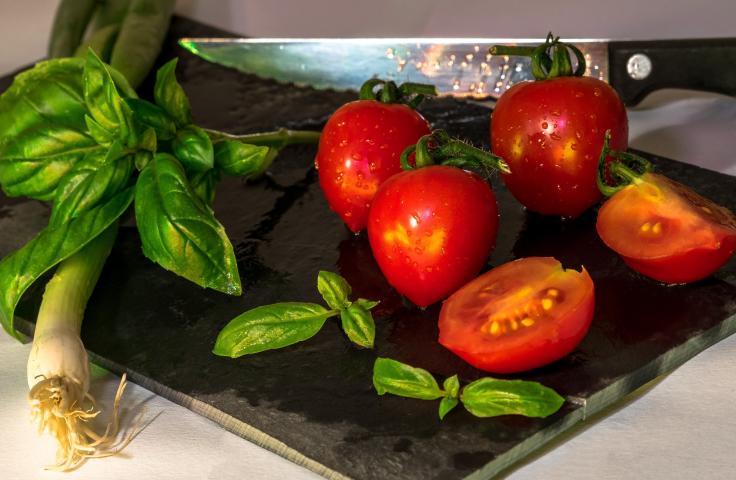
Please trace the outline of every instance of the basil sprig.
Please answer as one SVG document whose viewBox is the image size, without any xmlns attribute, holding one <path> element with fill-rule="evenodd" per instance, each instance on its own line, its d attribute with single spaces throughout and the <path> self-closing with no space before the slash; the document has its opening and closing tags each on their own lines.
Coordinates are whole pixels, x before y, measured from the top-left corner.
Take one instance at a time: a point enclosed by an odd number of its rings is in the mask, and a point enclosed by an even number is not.
<svg viewBox="0 0 736 480">
<path fill-rule="evenodd" d="M 7 196 L 24 196 L 52 202 L 50 225 L 28 244 L 0 261 L 0 324 L 14 335 L 13 319 L 15 307 L 24 291 L 42 274 L 82 248 L 113 223 L 123 214 L 133 200 L 143 252 L 151 261 L 201 286 L 237 296 L 241 293 L 241 282 L 233 247 L 211 207 L 221 173 L 252 179 L 262 174 L 286 144 L 318 142 L 319 132 L 274 131 L 238 137 L 194 126 L 189 100 L 175 76 L 176 59 L 160 68 L 154 88 L 155 104 L 138 98 L 123 75 L 102 61 L 91 49 L 84 58 L 56 59 L 38 63 L 34 68 L 17 75 L 9 89 L 0 96 L 0 186 Z M 347 321 L 357 333 L 350 337 L 364 340 L 371 332 L 358 305 L 352 309 Z"/>
<path fill-rule="evenodd" d="M 515 414 L 530 417 L 547 417 L 560 409 L 565 399 L 551 389 L 536 382 L 517 380 L 502 380 L 490 378 L 482 378 L 467 385 L 461 389 L 458 375 L 446 378 L 441 389 L 433 376 L 426 370 L 408 365 L 389 358 L 378 358 L 374 364 L 373 379 L 374 386 L 379 395 L 390 394 L 411 398 L 426 400 L 442 399 L 439 406 L 439 418 L 442 419 L 460 403 L 472 414 L 479 417 L 490 417 Z"/>
<path fill-rule="evenodd" d="M 214 354 L 233 358 L 288 346 L 307 340 L 317 334 L 329 318 L 340 316 L 344 332 L 351 341 L 360 347 L 373 348 L 375 337 L 375 324 L 370 310 L 376 306 L 379 302 L 363 299 L 349 300 L 352 290 L 346 279 L 337 274 L 321 270 L 318 275 L 318 289 L 328 307 L 313 303 L 287 302 L 261 306 L 247 311 L 230 321 L 219 333 L 213 350 Z"/>
</svg>

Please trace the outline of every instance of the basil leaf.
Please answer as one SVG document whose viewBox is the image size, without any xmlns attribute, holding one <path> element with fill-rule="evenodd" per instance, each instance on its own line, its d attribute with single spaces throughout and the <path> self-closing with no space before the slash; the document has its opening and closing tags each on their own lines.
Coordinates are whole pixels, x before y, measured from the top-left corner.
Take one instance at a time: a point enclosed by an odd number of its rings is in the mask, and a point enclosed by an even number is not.
<svg viewBox="0 0 736 480">
<path fill-rule="evenodd" d="M 153 157 L 153 155 L 150 151 L 142 150 L 138 150 L 134 155 L 134 164 L 137 170 L 141 171 L 149 164 Z"/>
<path fill-rule="evenodd" d="M 107 144 L 112 143 L 115 139 L 114 134 L 108 131 L 97 122 L 89 115 L 85 115 L 85 121 L 89 135 L 99 144 Z"/>
<path fill-rule="evenodd" d="M 26 196 L 41 200 L 52 200 L 57 184 L 71 168 L 91 150 L 97 148 L 97 142 L 86 134 L 87 128 L 85 121 L 86 108 L 82 83 L 83 59 L 57 59 L 39 63 L 33 68 L 16 76 L 12 85 L 0 98 L 0 185 L 8 196 Z"/>
<path fill-rule="evenodd" d="M 317 286 L 318 290 L 321 295 L 330 308 L 337 309 L 341 309 L 349 304 L 348 298 L 352 291 L 351 287 L 345 279 L 341 276 L 332 272 L 326 271 L 321 271 L 318 273 Z"/>
<path fill-rule="evenodd" d="M 500 380 L 489 378 L 482 378 L 466 386 L 463 390 L 460 397 L 466 409 L 474 415 L 480 417 L 491 417 L 500 415 L 515 414 L 531 417 L 545 417 L 557 412 L 565 400 L 553 390 L 536 382 L 517 380 Z"/>
<path fill-rule="evenodd" d="M 133 157 L 129 155 L 122 158 L 108 159 L 108 150 L 101 146 L 100 149 L 90 154 L 73 168 L 62 180 L 57 189 L 49 225 L 58 226 L 77 216 L 82 212 L 90 209 L 125 188 L 128 184 L 134 168 Z"/>
<path fill-rule="evenodd" d="M 374 301 L 361 298 L 359 298 L 353 302 L 352 301 L 353 305 L 357 305 L 363 308 L 363 309 L 370 310 L 372 309 L 380 303 L 379 301 Z"/>
<path fill-rule="evenodd" d="M 187 172 L 191 174 L 206 171 L 213 168 L 214 162 L 213 146 L 209 137 L 202 129 L 194 125 L 189 125 L 178 130 L 172 146 L 174 155 L 181 163 Z"/>
<path fill-rule="evenodd" d="M 440 398 L 443 394 L 433 376 L 426 370 L 410 366 L 391 359 L 378 357 L 374 365 L 373 378 L 374 386 L 379 395 L 389 393 L 405 397 L 428 400 Z"/>
<path fill-rule="evenodd" d="M 370 312 L 358 305 L 353 304 L 343 309 L 340 312 L 342 327 L 347 336 L 352 342 L 362 347 L 369 348 L 373 348 L 375 337 L 375 324 Z"/>
<path fill-rule="evenodd" d="M 214 201 L 216 190 L 216 186 L 220 178 L 220 174 L 218 170 L 213 169 L 197 174 L 191 179 L 191 185 L 194 192 L 207 206 L 211 207 Z"/>
<path fill-rule="evenodd" d="M 266 146 L 260 146 L 228 140 L 221 140 L 214 143 L 214 162 L 217 168 L 227 175 L 254 178 L 263 174 L 270 165 L 278 152 L 277 150 L 273 150 Z"/>
<path fill-rule="evenodd" d="M 439 412 L 438 412 L 440 420 L 443 420 L 446 415 L 458 405 L 459 401 L 457 397 L 444 397 L 441 401 L 439 407 Z"/>
<path fill-rule="evenodd" d="M 218 335 L 213 351 L 216 355 L 236 358 L 240 356 L 288 346 L 308 339 L 315 335 L 322 327 L 327 319 L 337 314 L 335 310 L 327 310 L 322 305 L 308 303 L 288 302 L 257 307 L 240 315 L 228 323 Z"/>
<path fill-rule="evenodd" d="M 154 129 L 156 133 L 157 138 L 161 140 L 170 140 L 174 138 L 176 134 L 176 127 L 172 118 L 160 107 L 152 103 L 136 98 L 131 98 L 126 100 L 126 102 L 133 112 L 137 120 L 141 123 Z"/>
<path fill-rule="evenodd" d="M 175 70 L 178 60 L 174 58 L 159 69 L 157 73 L 154 89 L 154 95 L 155 103 L 166 111 L 174 120 L 177 126 L 182 127 L 192 123 L 191 110 L 189 100 L 184 91 L 177 81 L 175 75 Z"/>
<path fill-rule="evenodd" d="M 155 263 L 203 287 L 210 288 L 229 294 L 237 295 L 241 294 L 241 285 L 233 248 L 222 226 L 216 219 L 213 213 L 194 193 L 179 162 L 171 155 L 159 153 L 155 155 L 142 171 L 137 181 L 135 201 L 135 212 L 144 254 Z"/>
<path fill-rule="evenodd" d="M 10 254 L 0 261 L 0 322 L 5 330 L 12 335 L 18 337 L 14 329 L 14 311 L 24 292 L 44 273 L 57 264 L 75 253 L 96 237 L 120 217 L 130 204 L 133 198 L 133 187 L 119 193 L 103 204 L 85 212 L 67 222 L 56 227 L 48 226 L 21 248 Z"/>
<path fill-rule="evenodd" d="M 119 93 L 110 73 L 102 61 L 90 50 L 87 54 L 83 75 L 84 97 L 87 108 L 91 116 L 101 128 L 108 132 L 128 146 L 135 146 L 137 142 L 136 133 L 133 123 L 133 112 Z"/>
<path fill-rule="evenodd" d="M 445 392 L 445 396 L 449 397 L 453 397 L 457 398 L 459 393 L 460 385 L 458 376 L 457 374 L 450 377 L 446 378 L 443 384 L 443 388 Z"/>
</svg>

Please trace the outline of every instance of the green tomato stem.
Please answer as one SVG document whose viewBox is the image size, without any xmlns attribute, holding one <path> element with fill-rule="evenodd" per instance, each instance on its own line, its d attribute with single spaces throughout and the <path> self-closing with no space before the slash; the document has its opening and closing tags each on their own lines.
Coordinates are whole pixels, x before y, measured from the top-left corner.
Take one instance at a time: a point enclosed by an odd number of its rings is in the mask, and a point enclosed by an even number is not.
<svg viewBox="0 0 736 480">
<path fill-rule="evenodd" d="M 488 50 L 491 55 L 523 56 L 531 58 L 531 70 L 535 80 L 542 80 L 566 76 L 583 76 L 586 70 L 586 60 L 580 49 L 571 44 L 560 42 L 559 37 L 554 37 L 551 32 L 547 36 L 545 42 L 536 47 L 495 45 Z M 574 55 L 577 61 L 577 66 L 573 72 L 570 51 Z"/>
<path fill-rule="evenodd" d="M 428 96 L 436 96 L 437 93 L 435 85 L 409 82 L 397 86 L 395 82 L 373 78 L 366 81 L 361 87 L 359 93 L 360 100 L 373 100 L 388 104 L 403 103 L 411 108 L 416 109 L 423 100 Z"/>
<path fill-rule="evenodd" d="M 606 130 L 604 137 L 604 142 L 599 159 L 597 174 L 597 185 L 602 194 L 608 198 L 632 183 L 639 183 L 643 174 L 653 170 L 652 164 L 646 159 L 638 155 L 628 152 L 623 152 L 615 150 L 610 147 L 610 130 Z M 606 177 L 607 170 L 615 180 L 620 180 L 616 184 L 610 185 Z M 614 158 L 615 160 L 607 164 L 606 160 L 609 156 Z M 627 162 L 639 170 L 629 167 L 623 162 Z"/>
<path fill-rule="evenodd" d="M 502 158 L 473 146 L 460 140 L 451 138 L 444 130 L 435 130 L 431 134 L 421 137 L 416 144 L 408 147 L 402 153 L 400 159 L 402 169 L 410 170 L 436 164 L 448 165 L 466 169 L 482 169 L 486 171 L 499 171 L 507 174 L 511 173 L 509 166 Z M 415 152 L 415 167 L 409 163 L 409 156 Z"/>
</svg>

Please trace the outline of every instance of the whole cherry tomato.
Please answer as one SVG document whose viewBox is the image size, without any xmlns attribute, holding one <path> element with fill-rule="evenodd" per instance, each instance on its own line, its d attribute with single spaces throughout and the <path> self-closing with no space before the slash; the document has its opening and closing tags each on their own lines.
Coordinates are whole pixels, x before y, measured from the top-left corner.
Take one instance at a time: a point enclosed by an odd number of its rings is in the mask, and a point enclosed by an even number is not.
<svg viewBox="0 0 736 480">
<path fill-rule="evenodd" d="M 653 279 L 669 284 L 693 282 L 711 275 L 728 261 L 736 250 L 736 217 L 731 211 L 699 195 L 687 187 L 664 176 L 646 171 L 641 175 L 618 161 L 610 164 L 611 171 L 616 177 L 625 179 L 629 185 L 614 187 L 607 186 L 601 174 L 601 189 L 611 197 L 599 210 L 596 226 L 599 236 L 612 250 L 616 251 L 631 268 Z M 648 170 L 648 163 L 645 159 L 629 153 L 610 150 L 606 139 L 602 156 L 607 154 L 645 166 L 644 170 Z"/>
<path fill-rule="evenodd" d="M 484 265 L 495 244 L 498 222 L 498 212 L 495 197 L 489 185 L 478 175 L 455 167 L 435 165 L 401 173 L 387 180 L 375 195 L 368 219 L 368 234 L 373 254 L 381 270 L 391 285 L 418 306 L 427 306 L 447 296 L 476 275 Z"/>
<path fill-rule="evenodd" d="M 628 127 L 626 111 L 617 93 L 605 82 L 591 77 L 550 75 L 545 79 L 519 83 L 513 86 L 500 97 L 492 114 L 491 133 L 492 152 L 508 162 L 512 173 L 502 176 L 505 184 L 518 201 L 530 210 L 543 214 L 570 217 L 578 216 L 602 198 L 596 184 L 596 169 L 604 132 L 611 130 L 613 145 L 620 150 L 627 149 Z M 552 58 L 547 57 L 552 66 L 562 57 L 555 49 L 575 48 L 556 41 L 548 41 L 548 46 L 553 52 Z M 585 68 L 584 58 L 580 57 L 577 73 L 582 74 Z M 537 49 L 540 61 L 545 50 Z M 570 75 L 572 69 L 557 68 Z"/>
<path fill-rule="evenodd" d="M 560 359 L 569 353 L 582 341 L 591 323 L 595 306 L 594 283 L 584 267 L 580 272 L 562 267 L 559 261 L 550 257 L 530 257 L 516 260 L 492 269 L 461 288 L 443 303 L 439 320 L 439 342 L 476 368 L 495 373 L 512 373 L 536 368 Z"/>
<path fill-rule="evenodd" d="M 371 201 L 380 184 L 393 175 L 401 171 L 399 157 L 406 147 L 415 143 L 422 136 L 430 133 L 429 123 L 411 106 L 399 102 L 402 98 L 401 87 L 388 86 L 389 82 L 385 82 L 384 91 L 390 88 L 398 95 L 389 96 L 379 95 L 379 99 L 365 99 L 347 103 L 334 112 L 323 129 L 315 162 L 319 175 L 320 185 L 331 209 L 336 212 L 353 232 L 358 232 L 366 226 Z M 363 89 L 375 97 L 371 89 Z"/>
</svg>

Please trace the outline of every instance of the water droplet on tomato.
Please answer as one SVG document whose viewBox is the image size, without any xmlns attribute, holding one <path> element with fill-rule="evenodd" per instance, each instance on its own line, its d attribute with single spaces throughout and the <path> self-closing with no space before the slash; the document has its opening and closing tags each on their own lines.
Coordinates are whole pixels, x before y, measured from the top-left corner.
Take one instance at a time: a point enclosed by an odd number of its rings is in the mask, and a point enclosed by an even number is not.
<svg viewBox="0 0 736 480">
<path fill-rule="evenodd" d="M 554 140 L 560 140 L 561 138 L 562 137 L 558 134 L 553 132 L 553 133 L 550 134 L 550 138 Z"/>
<path fill-rule="evenodd" d="M 377 164 L 374 162 L 370 162 L 369 165 L 369 171 L 374 174 L 377 169 Z"/>
<path fill-rule="evenodd" d="M 344 139 L 340 141 L 338 145 L 341 147 L 344 147 L 348 145 L 348 141 L 345 139 Z M 333 150 L 334 152 L 334 149 Z"/>
<path fill-rule="evenodd" d="M 592 113 L 594 114 L 590 114 L 589 117 L 592 120 L 596 120 L 597 117 L 596 114 Z"/>
<path fill-rule="evenodd" d="M 384 144 L 386 143 L 379 145 L 379 149 L 384 150 L 388 148 L 388 144 Z"/>
<path fill-rule="evenodd" d="M 580 91 L 576 91 L 575 93 L 575 97 L 578 98 L 580 98 L 584 96 L 584 93 Z"/>
<path fill-rule="evenodd" d="M 594 87 L 594 94 L 596 97 L 601 96 L 602 92 L 601 93 L 601 89 L 596 87 L 595 89 Z"/>
<path fill-rule="evenodd" d="M 553 116 L 554 116 L 558 117 L 562 115 L 561 114 L 559 111 L 556 110 L 554 110 L 549 113 Z"/>
<path fill-rule="evenodd" d="M 365 138 L 365 143 L 372 146 L 373 145 L 375 145 L 375 141 L 373 139 L 367 138 L 366 140 Z"/>
<path fill-rule="evenodd" d="M 547 122 L 545 121 L 541 123 L 541 128 L 544 130 L 546 130 L 548 127 L 549 126 Z"/>
<path fill-rule="evenodd" d="M 573 143 L 570 144 L 570 146 L 571 150 L 576 151 L 578 147 L 578 144 L 573 142 Z"/>
<path fill-rule="evenodd" d="M 345 121 L 341 121 L 337 123 L 337 127 L 342 127 L 346 125 L 346 122 Z"/>
<path fill-rule="evenodd" d="M 425 268 L 425 272 L 428 273 L 432 273 L 433 270 L 431 266 L 429 266 Z"/>
<path fill-rule="evenodd" d="M 424 249 L 421 247 L 418 246 L 414 248 L 415 253 L 419 254 L 423 253 Z"/>
<path fill-rule="evenodd" d="M 581 131 L 577 131 L 576 130 L 575 135 L 578 140 L 581 140 L 583 136 L 583 133 Z"/>
<path fill-rule="evenodd" d="M 348 211 L 346 212 L 344 213 L 346 214 L 344 214 L 346 218 L 348 218 L 352 217 L 352 212 Z"/>
</svg>

